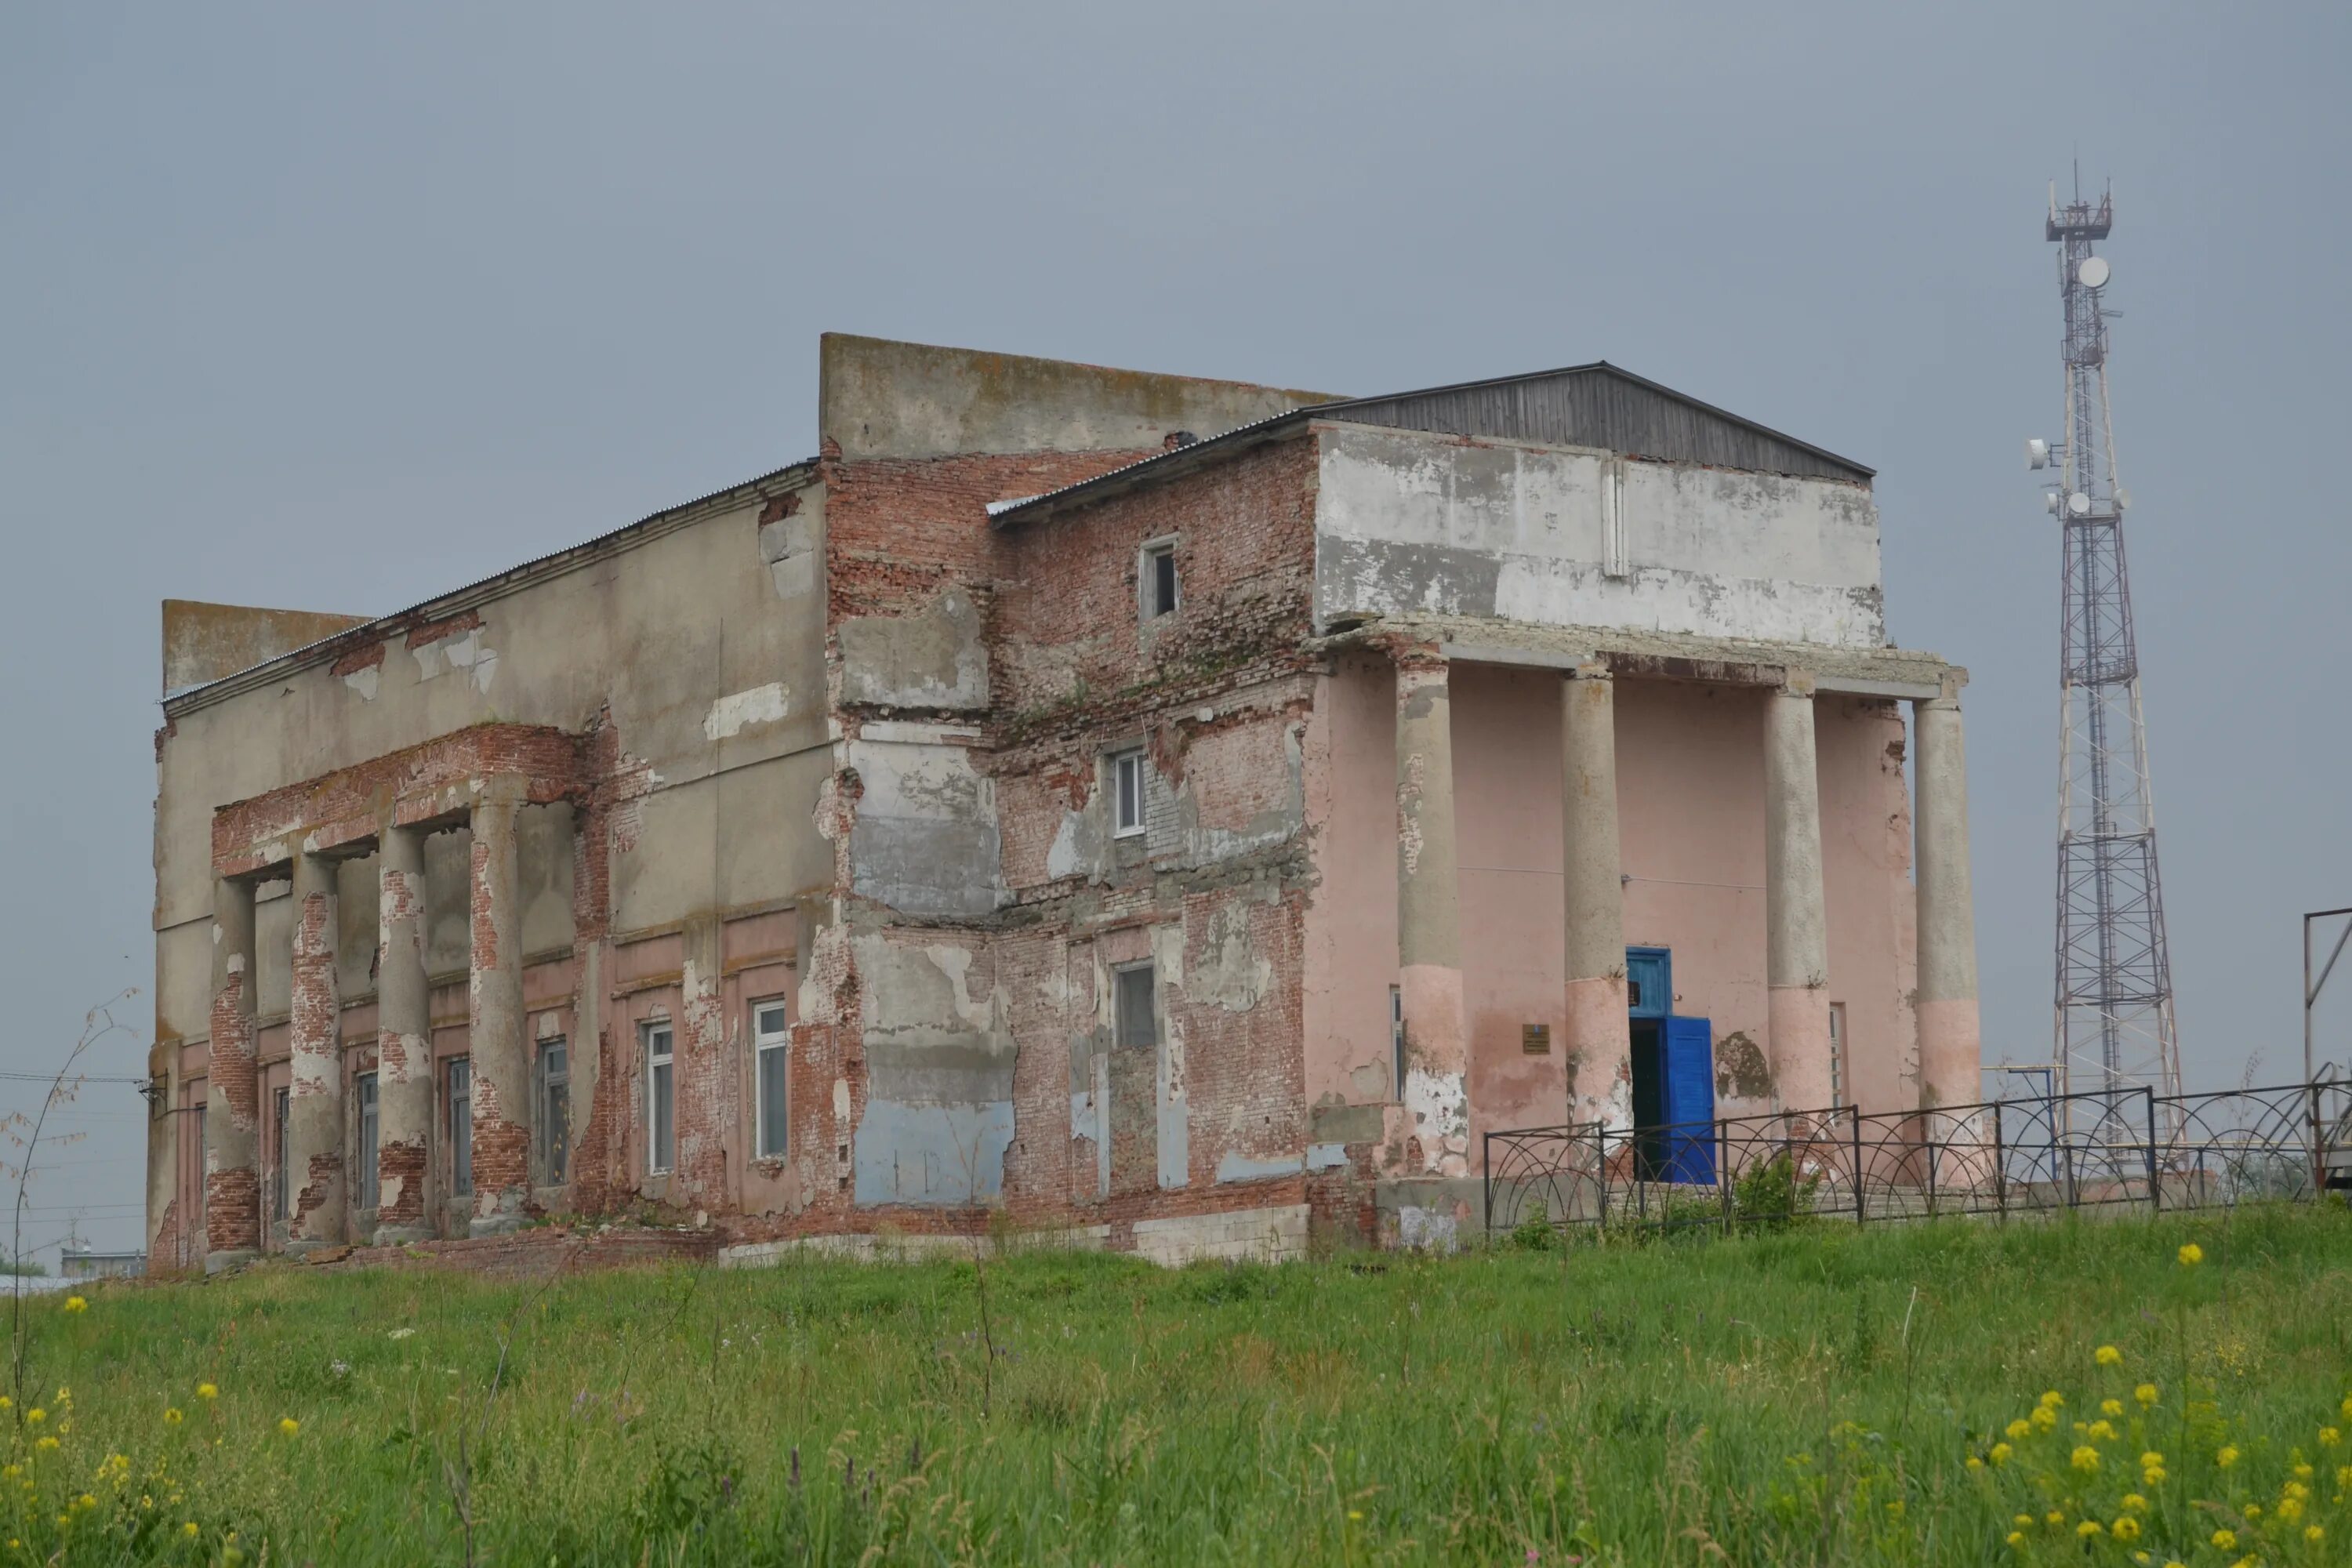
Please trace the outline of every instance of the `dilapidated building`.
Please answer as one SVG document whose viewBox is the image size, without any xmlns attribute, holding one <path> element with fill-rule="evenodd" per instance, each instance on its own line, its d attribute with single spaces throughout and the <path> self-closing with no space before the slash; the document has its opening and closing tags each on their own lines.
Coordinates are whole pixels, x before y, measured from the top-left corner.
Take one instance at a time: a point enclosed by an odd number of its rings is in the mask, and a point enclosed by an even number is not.
<svg viewBox="0 0 2352 1568">
<path fill-rule="evenodd" d="M 534 1216 L 638 1215 L 710 1227 L 741 1258 L 811 1238 L 968 1227 L 982 1210 L 1162 1258 L 1296 1250 L 1315 1229 L 1380 1240 L 1443 1239 L 1474 1220 L 1484 1131 L 1851 1104 L 1886 1110 L 1975 1100 L 1979 1058 L 1958 669 L 1886 639 L 1871 470 L 1602 363 L 1363 400 L 831 335 L 821 348 L 820 454 L 382 619 L 167 603 L 155 851 L 157 972 L 148 1237 L 157 1268 L 224 1268 L 263 1251 L 496 1234 Z"/>
</svg>

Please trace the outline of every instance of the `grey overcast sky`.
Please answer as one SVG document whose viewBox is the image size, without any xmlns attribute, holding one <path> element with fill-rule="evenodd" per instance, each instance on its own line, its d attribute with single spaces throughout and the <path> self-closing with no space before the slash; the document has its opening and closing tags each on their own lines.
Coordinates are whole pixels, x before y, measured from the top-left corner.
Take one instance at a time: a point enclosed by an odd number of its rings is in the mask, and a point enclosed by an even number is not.
<svg viewBox="0 0 2352 1568">
<path fill-rule="evenodd" d="M 1135 5 L 8 6 L 0 16 L 0 1072 L 54 1063 L 92 1003 L 147 980 L 159 599 L 169 596 L 381 614 L 812 452 L 817 333 L 829 329 L 1363 394 L 1604 358 L 1877 467 L 1892 634 L 1965 664 L 1987 1058 L 2048 1056 L 2056 752 L 2057 554 L 2020 441 L 2058 425 L 2058 293 L 2041 224 L 2047 180 L 2114 177 L 2115 389 L 2185 1060 L 2193 1086 L 2298 1071 L 2297 911 L 2351 901 L 2346 495 L 2336 476 L 2346 409 L 2352 10 L 2340 5 Z M 36 1189 L 35 1245 L 61 1234 L 72 1210 L 100 1244 L 136 1244 L 143 1118 L 131 1088 L 93 1084 L 70 1114 L 88 1137 Z M 90 1070 L 139 1072 L 152 1019 L 142 994 Z M 30 1108 L 37 1089 L 0 1079 L 0 1109 Z M 2349 1010 L 2322 1054 L 2352 1055 Z"/>
</svg>

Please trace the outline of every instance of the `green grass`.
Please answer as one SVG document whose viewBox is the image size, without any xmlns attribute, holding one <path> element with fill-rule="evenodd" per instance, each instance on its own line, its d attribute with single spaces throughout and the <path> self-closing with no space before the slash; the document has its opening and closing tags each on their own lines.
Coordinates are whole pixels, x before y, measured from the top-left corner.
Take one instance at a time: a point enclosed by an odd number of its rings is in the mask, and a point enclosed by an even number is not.
<svg viewBox="0 0 2352 1568">
<path fill-rule="evenodd" d="M 94 1291 L 81 1312 L 52 1298 L 26 1303 L 27 1375 L 8 1415 L 18 1473 L 0 1480 L 0 1562 L 463 1563 L 509 1563 L 832 1562 L 1780 1563 L 2158 1563 L 2352 1562 L 2351 1448 L 2321 1445 L 2352 1384 L 2352 1216 L 2332 1208 L 2181 1219 L 1870 1229 L 1816 1225 L 1770 1236 L 1429 1258 L 1360 1254 L 1304 1265 L 1161 1270 L 1121 1258 L 1030 1252 L 988 1264 L 989 1357 L 974 1265 L 796 1264 L 774 1269 L 603 1273 L 526 1285 L 439 1273 L 262 1269 L 224 1283 Z M 2058 1420 L 1971 1469 L 2047 1389 L 2064 1394 Z M 2124 1404 L 2113 1440 L 2075 1433 L 2109 1396 Z M 2299 1519 L 2277 1517 L 2297 1462 L 2313 1466 Z M 2168 1457 L 2159 1483 L 2140 1476 L 2143 1449 Z M 2130 1514 L 2141 1539 L 2117 1542 L 2111 1521 Z"/>
</svg>

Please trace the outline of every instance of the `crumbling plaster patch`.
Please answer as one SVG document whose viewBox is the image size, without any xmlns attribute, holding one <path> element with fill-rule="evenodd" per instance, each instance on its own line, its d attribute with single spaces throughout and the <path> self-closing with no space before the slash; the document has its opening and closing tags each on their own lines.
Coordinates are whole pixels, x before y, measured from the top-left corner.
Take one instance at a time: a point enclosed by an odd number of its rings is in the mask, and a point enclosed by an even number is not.
<svg viewBox="0 0 2352 1568">
<path fill-rule="evenodd" d="M 841 700 L 845 704 L 920 710 L 975 710 L 986 708 L 989 700 L 988 659 L 979 609 L 966 591 L 951 586 L 920 614 L 900 616 L 854 616 L 841 620 L 835 629 L 841 658 Z"/>
</svg>

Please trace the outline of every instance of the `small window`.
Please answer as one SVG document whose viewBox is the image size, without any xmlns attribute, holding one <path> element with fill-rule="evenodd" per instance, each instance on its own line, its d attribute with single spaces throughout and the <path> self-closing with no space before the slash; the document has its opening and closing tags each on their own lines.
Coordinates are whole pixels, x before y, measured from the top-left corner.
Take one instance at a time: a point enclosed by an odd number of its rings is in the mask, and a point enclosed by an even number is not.
<svg viewBox="0 0 2352 1568">
<path fill-rule="evenodd" d="M 787 1155 L 789 1039 L 787 1008 L 782 1002 L 756 1004 L 754 1010 L 755 1071 L 757 1100 L 756 1152 L 759 1158 L 782 1159 Z"/>
<path fill-rule="evenodd" d="M 1829 1054 L 1829 1068 L 1831 1103 L 1832 1108 L 1842 1107 L 1846 1103 L 1843 1068 L 1845 1039 L 1845 1003 L 1831 1002 L 1829 1013 L 1830 1049 Z"/>
<path fill-rule="evenodd" d="M 451 1058 L 445 1066 L 446 1134 L 449 1151 L 451 1193 L 457 1196 L 469 1196 L 473 1191 L 471 1152 L 470 1061 L 468 1058 Z"/>
<path fill-rule="evenodd" d="M 1114 837 L 1128 837 L 1144 833 L 1147 826 L 1147 810 L 1145 754 L 1139 748 L 1114 753 L 1111 762 L 1115 819 Z"/>
<path fill-rule="evenodd" d="M 1139 576 L 1141 616 L 1146 622 L 1175 613 L 1179 604 L 1178 580 L 1174 540 L 1148 542 L 1141 550 Z"/>
<path fill-rule="evenodd" d="M 538 1123 L 537 1131 L 541 1171 L 545 1184 L 561 1185 L 568 1180 L 569 1121 L 570 1102 L 567 1042 L 561 1037 L 540 1041 L 536 1062 Z"/>
<path fill-rule="evenodd" d="M 1150 963 L 1124 966 L 1114 972 L 1116 1045 L 1122 1047 L 1148 1047 L 1156 1045 L 1158 1038 L 1155 1005 L 1154 971 Z"/>
<path fill-rule="evenodd" d="M 670 1173 L 675 1161 L 675 1103 L 673 1028 L 668 1022 L 654 1022 L 643 1026 L 646 1062 L 647 1169 L 652 1175 Z"/>
<path fill-rule="evenodd" d="M 379 1167 L 380 1130 L 377 1073 L 372 1071 L 357 1074 L 354 1080 L 357 1130 L 357 1179 L 353 1186 L 358 1209 L 371 1212 L 379 1206 Z"/>
<path fill-rule="evenodd" d="M 1392 1099 L 1402 1101 L 1406 1069 L 1406 1036 L 1401 986 L 1391 985 L 1389 990 L 1391 1039 L 1392 1074 Z"/>
<path fill-rule="evenodd" d="M 282 1222 L 289 1217 L 289 1090 L 287 1087 L 274 1089 L 273 1101 L 271 1182 L 271 1218 Z"/>
</svg>

